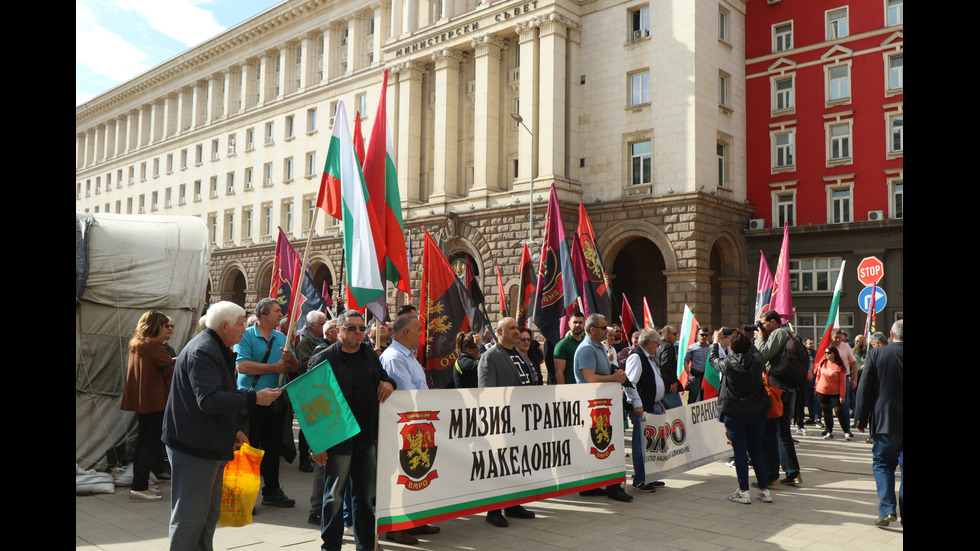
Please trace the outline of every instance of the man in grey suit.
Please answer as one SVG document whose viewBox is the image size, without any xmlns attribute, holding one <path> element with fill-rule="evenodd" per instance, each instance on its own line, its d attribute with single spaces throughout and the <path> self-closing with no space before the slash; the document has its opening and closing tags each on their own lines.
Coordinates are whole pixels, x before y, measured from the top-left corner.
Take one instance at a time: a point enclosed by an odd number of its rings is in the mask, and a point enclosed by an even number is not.
<svg viewBox="0 0 980 551">
<path fill-rule="evenodd" d="M 516 319 L 508 317 L 497 321 L 497 343 L 480 357 L 478 368 L 478 388 L 531 385 L 535 383 L 535 372 L 529 359 L 515 347 L 521 335 Z M 508 517 L 528 519 L 534 518 L 535 514 L 519 505 L 504 509 Z M 505 527 L 510 524 L 499 509 L 489 511 L 485 520 L 495 526 Z"/>
<path fill-rule="evenodd" d="M 870 420 L 874 476 L 879 497 L 879 515 L 874 524 L 883 528 L 896 519 L 895 480 L 896 465 L 902 472 L 902 482 L 900 486 L 898 500 L 898 511 L 903 520 L 902 510 L 904 481 L 903 452 L 904 447 L 903 360 L 903 320 L 894 323 L 891 329 L 891 344 L 872 349 L 868 353 L 857 391 L 857 428 L 863 432 Z"/>
</svg>

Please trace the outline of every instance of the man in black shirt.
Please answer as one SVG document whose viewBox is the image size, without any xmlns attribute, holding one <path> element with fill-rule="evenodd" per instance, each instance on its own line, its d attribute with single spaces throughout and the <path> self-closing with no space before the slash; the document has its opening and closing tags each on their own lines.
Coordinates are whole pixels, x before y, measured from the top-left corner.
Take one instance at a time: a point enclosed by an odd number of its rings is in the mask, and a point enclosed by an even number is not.
<svg viewBox="0 0 980 551">
<path fill-rule="evenodd" d="M 385 401 L 397 385 L 386 373 L 373 349 L 364 344 L 365 327 L 363 318 L 357 311 L 346 311 L 338 317 L 338 341 L 329 347 L 317 349 L 309 363 L 315 366 L 327 360 L 361 430 L 357 435 L 321 453 L 312 456 L 313 460 L 324 467 L 323 503 L 321 517 L 322 549 L 326 551 L 340 551 L 343 544 L 343 493 L 349 477 L 352 491 L 355 543 L 358 550 L 374 547 L 375 525 L 374 505 L 377 470 L 377 432 L 379 413 L 378 404 Z"/>
</svg>

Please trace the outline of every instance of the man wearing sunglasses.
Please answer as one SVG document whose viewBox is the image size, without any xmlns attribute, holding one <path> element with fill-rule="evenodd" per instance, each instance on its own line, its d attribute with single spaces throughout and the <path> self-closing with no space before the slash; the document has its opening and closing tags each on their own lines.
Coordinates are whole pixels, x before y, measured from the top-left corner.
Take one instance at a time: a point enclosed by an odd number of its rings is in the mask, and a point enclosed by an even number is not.
<svg viewBox="0 0 980 551">
<path fill-rule="evenodd" d="M 344 530 L 343 513 L 344 491 L 349 479 L 352 494 L 355 542 L 357 550 L 373 548 L 375 536 L 375 519 L 374 510 L 377 470 L 377 432 L 380 403 L 385 401 L 397 386 L 384 369 L 375 351 L 364 343 L 366 328 L 364 319 L 358 311 L 348 310 L 338 316 L 338 341 L 325 348 L 318 348 L 309 362 L 314 367 L 327 360 L 339 386 L 361 430 L 358 434 L 311 458 L 324 469 L 323 501 L 321 515 L 321 529 L 322 549 L 339 551 L 342 547 Z"/>
</svg>

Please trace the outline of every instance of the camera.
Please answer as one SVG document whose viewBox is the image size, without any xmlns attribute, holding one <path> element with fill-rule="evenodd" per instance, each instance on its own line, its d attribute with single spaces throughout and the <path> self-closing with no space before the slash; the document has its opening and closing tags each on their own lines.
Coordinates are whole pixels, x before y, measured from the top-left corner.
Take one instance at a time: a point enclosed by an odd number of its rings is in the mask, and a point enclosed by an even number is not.
<svg viewBox="0 0 980 551">
<path fill-rule="evenodd" d="M 747 324 L 743 325 L 742 330 L 751 333 L 757 330 L 764 331 L 763 327 L 764 325 L 762 321 L 757 321 L 751 324 Z"/>
</svg>

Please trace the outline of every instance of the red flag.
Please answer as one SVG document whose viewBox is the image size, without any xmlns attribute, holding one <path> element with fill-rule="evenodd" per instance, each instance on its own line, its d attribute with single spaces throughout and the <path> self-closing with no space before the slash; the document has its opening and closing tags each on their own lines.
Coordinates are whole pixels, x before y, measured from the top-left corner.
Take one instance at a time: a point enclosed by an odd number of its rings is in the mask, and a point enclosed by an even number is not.
<svg viewBox="0 0 980 551">
<path fill-rule="evenodd" d="M 519 327 L 527 327 L 527 322 L 529 318 L 529 309 L 535 293 L 535 286 L 533 270 L 529 250 L 525 242 L 523 249 L 519 270 L 520 281 L 519 286 L 519 297 L 515 315 Z"/>
<path fill-rule="evenodd" d="M 270 297 L 277 299 L 284 317 L 289 318 L 289 313 L 298 285 L 298 277 L 301 261 L 280 226 L 278 232 L 272 278 L 270 285 Z"/>
<path fill-rule="evenodd" d="M 565 238 L 565 233 L 555 188 L 553 183 L 546 216 L 546 224 L 538 273 L 534 303 L 533 321 L 547 340 L 556 344 L 561 338 L 561 319 L 573 310 L 577 294 L 575 282 L 571 281 L 574 276 L 568 244 Z"/>
<path fill-rule="evenodd" d="M 588 278 L 580 281 L 582 296 L 590 295 L 594 313 L 600 313 L 611 321 L 612 305 L 608 282 L 601 259 L 595 244 L 595 234 L 584 206 L 580 201 L 579 210 L 579 223 L 576 233 L 580 245 L 583 263 L 585 270 L 582 276 Z"/>
<path fill-rule="evenodd" d="M 455 274 L 447 259 L 427 231 L 423 228 L 424 235 L 419 314 L 422 331 L 422 343 L 417 352 L 419 362 L 426 370 L 430 388 L 453 388 L 452 369 L 456 355 L 455 337 L 460 332 L 483 330 L 477 308 L 462 282 Z"/>
<path fill-rule="evenodd" d="M 646 297 L 644 297 L 643 302 L 644 324 L 644 329 L 653 329 L 655 326 L 652 316 L 649 309 Z"/>
<path fill-rule="evenodd" d="M 378 106 L 366 154 L 363 158 L 363 171 L 367 188 L 370 195 L 369 210 L 374 208 L 383 238 L 383 245 L 378 245 L 382 272 L 394 285 L 411 299 L 411 288 L 399 189 L 393 154 L 393 147 L 387 122 L 386 107 L 386 96 L 388 73 L 387 68 L 384 72 L 382 88 Z"/>
<path fill-rule="evenodd" d="M 621 323 L 623 332 L 627 337 L 629 339 L 633 331 L 634 318 L 632 310 L 625 294 L 623 294 L 623 301 L 621 317 Z"/>
<path fill-rule="evenodd" d="M 790 284 L 789 254 L 788 245 L 789 232 L 787 224 L 784 224 L 784 234 L 780 252 L 774 277 L 772 296 L 770 308 L 777 311 L 784 323 L 793 318 L 793 308 Z"/>
<path fill-rule="evenodd" d="M 571 252 L 572 265 L 574 269 L 575 277 L 579 286 L 579 293 L 582 298 L 582 306 L 584 315 L 587 317 L 593 313 L 600 313 L 595 302 L 595 296 L 590 290 L 590 285 L 588 269 L 584 257 L 578 232 L 573 237 Z"/>
<path fill-rule="evenodd" d="M 770 307 L 774 282 L 772 274 L 770 271 L 764 255 L 760 249 L 760 263 L 757 284 L 757 293 L 755 305 L 755 319 L 759 319 L 763 312 L 767 311 Z"/>
<path fill-rule="evenodd" d="M 498 282 L 498 293 L 500 312 L 501 317 L 507 316 L 508 310 L 506 303 L 506 297 L 502 280 L 502 275 L 499 266 L 495 266 Z"/>
<path fill-rule="evenodd" d="M 361 127 L 361 114 L 356 111 L 355 118 L 354 130 L 352 138 L 355 153 L 359 162 L 363 165 L 365 161 L 365 151 Z"/>
</svg>

